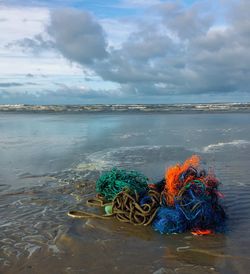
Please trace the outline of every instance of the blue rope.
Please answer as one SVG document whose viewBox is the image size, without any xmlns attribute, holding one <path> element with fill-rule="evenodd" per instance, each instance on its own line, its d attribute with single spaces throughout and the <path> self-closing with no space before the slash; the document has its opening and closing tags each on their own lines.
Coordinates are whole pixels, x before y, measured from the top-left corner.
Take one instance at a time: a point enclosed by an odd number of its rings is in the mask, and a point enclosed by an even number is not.
<svg viewBox="0 0 250 274">
<path fill-rule="evenodd" d="M 198 180 L 195 180 L 186 185 L 184 192 L 175 198 L 175 203 L 174 207 L 170 207 L 163 201 L 161 207 L 160 207 L 152 224 L 153 229 L 162 233 L 180 233 L 184 232 L 188 230 L 199 229 L 212 229 L 216 231 L 223 231 L 225 217 L 225 213 L 222 207 L 218 204 L 218 200 L 217 196 L 213 191 L 207 192 L 206 186 Z"/>
</svg>

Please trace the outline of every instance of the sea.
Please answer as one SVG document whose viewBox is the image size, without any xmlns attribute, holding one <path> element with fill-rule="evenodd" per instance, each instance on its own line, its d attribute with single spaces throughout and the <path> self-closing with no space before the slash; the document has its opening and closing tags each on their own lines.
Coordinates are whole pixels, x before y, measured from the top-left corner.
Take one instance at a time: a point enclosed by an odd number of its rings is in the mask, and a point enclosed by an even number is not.
<svg viewBox="0 0 250 274">
<path fill-rule="evenodd" d="M 250 179 L 250 104 L 181 104 L 177 105 L 117 105 L 57 106 L 0 105 L 0 273 L 89 273 L 151 273 L 155 274 L 172 273 L 226 273 L 248 273 L 250 266 Z M 102 173 L 114 167 L 136 170 L 146 175 L 151 183 L 161 180 L 169 166 L 182 162 L 193 154 L 200 155 L 203 166 L 214 171 L 220 182 L 219 189 L 225 196 L 220 200 L 228 216 L 226 232 L 205 236 L 194 236 L 190 232 L 179 234 L 161 234 L 153 230 L 150 226 L 144 227 L 123 223 L 113 218 L 107 220 L 93 219 L 73 219 L 66 215 L 69 210 L 96 210 L 87 207 L 86 201 L 95 196 L 95 182 Z"/>
</svg>

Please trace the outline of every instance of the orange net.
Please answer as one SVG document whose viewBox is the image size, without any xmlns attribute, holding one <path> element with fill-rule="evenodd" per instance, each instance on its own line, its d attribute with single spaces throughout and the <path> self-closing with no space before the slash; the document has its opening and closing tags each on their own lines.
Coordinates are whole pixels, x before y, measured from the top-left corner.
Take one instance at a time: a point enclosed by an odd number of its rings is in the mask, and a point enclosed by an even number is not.
<svg viewBox="0 0 250 274">
<path fill-rule="evenodd" d="M 197 230 L 192 231 L 191 233 L 194 235 L 210 235 L 214 233 L 213 230 L 210 229 L 202 230 L 197 229 Z"/>
<path fill-rule="evenodd" d="M 192 155 L 190 158 L 185 161 L 182 165 L 178 163 L 174 166 L 169 167 L 166 172 L 165 175 L 166 184 L 165 185 L 164 191 L 167 203 L 167 204 L 171 206 L 174 205 L 174 198 L 178 193 L 183 186 L 189 181 L 193 179 L 194 175 L 190 175 L 185 178 L 184 182 L 179 180 L 181 179 L 180 178 L 181 174 L 188 170 L 191 167 L 196 168 L 199 166 L 200 162 L 200 157 L 196 155 Z"/>
</svg>

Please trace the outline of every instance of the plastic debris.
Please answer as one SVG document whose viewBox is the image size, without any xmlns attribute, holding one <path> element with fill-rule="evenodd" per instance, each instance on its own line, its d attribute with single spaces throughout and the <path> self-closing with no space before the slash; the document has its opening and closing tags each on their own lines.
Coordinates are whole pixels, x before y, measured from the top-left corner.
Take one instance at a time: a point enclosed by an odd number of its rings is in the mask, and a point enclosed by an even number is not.
<svg viewBox="0 0 250 274">
<path fill-rule="evenodd" d="M 154 230 L 162 234 L 181 233 L 189 231 L 194 235 L 209 235 L 214 233 L 223 231 L 226 217 L 223 207 L 219 204 L 219 200 L 224 196 L 218 191 L 219 181 L 212 172 L 208 172 L 200 167 L 200 157 L 194 154 L 182 164 L 179 163 L 170 167 L 166 171 L 165 178 L 159 182 L 149 185 L 147 177 L 136 171 L 127 171 L 123 169 L 114 168 L 100 176 L 96 183 L 97 198 L 91 200 L 91 205 L 104 207 L 106 214 L 99 217 L 114 216 L 120 221 L 132 223 L 136 225 L 147 225 L 151 224 Z M 77 216 L 90 217 L 90 215 L 83 212 L 75 211 Z M 74 213 L 70 212 L 69 216 L 74 217 Z M 94 218 L 99 216 L 93 213 Z"/>
</svg>

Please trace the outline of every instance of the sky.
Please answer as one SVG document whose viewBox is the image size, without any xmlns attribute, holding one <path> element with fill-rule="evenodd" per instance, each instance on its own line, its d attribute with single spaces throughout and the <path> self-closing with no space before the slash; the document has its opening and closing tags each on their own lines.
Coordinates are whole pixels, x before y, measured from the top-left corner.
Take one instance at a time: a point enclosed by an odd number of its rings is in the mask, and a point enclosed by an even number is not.
<svg viewBox="0 0 250 274">
<path fill-rule="evenodd" d="M 250 102 L 250 0 L 179 0 L 175 1 L 153 0 L 15 0 L 0 0 L 0 104 L 88 104 L 177 103 L 243 102 Z"/>
</svg>

